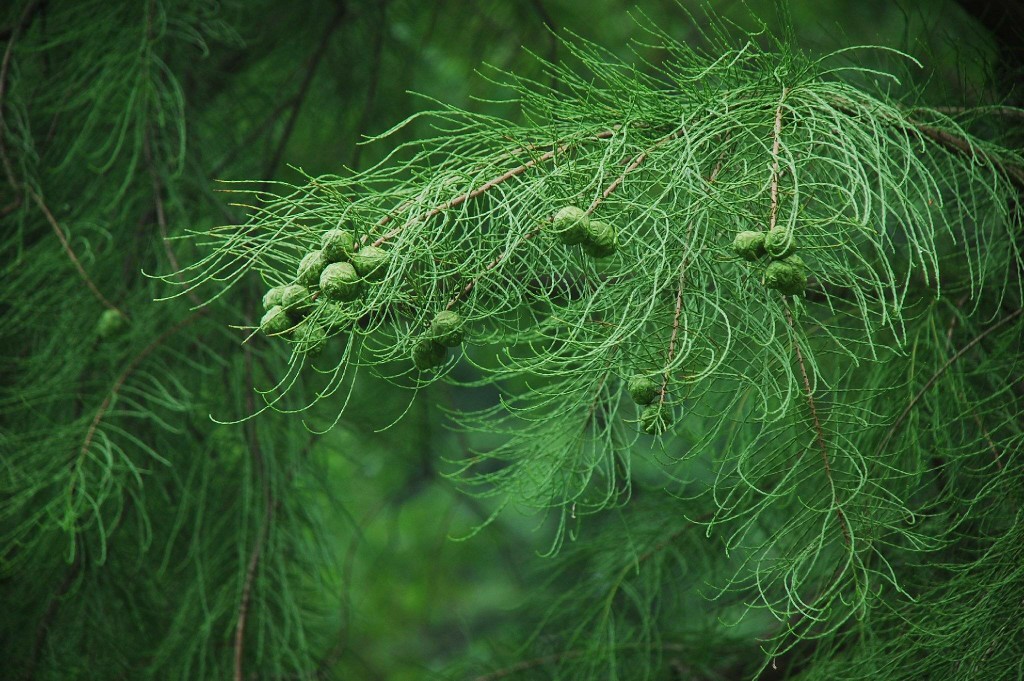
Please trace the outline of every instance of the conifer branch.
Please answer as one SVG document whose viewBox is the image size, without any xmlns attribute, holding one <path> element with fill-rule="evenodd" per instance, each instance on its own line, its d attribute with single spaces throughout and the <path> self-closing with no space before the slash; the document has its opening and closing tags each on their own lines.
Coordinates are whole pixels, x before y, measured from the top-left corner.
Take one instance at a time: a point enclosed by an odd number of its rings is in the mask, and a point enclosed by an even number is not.
<svg viewBox="0 0 1024 681">
<path fill-rule="evenodd" d="M 457 207 L 469 200 L 477 197 L 509 180 L 522 174 L 533 167 L 554 158 L 556 154 L 563 153 L 573 145 L 565 143 L 530 160 L 484 183 L 480 186 L 456 197 L 413 218 L 413 221 L 425 221 L 447 210 Z M 407 223 L 389 231 L 372 242 L 372 246 L 379 246 L 398 235 Z M 597 140 L 611 138 L 617 130 L 613 128 L 593 135 L 590 139 Z M 379 220 L 376 226 L 381 227 L 395 219 L 393 214 L 389 214 Z M 411 204 L 407 202 L 398 207 L 394 213 L 398 214 Z"/>
<path fill-rule="evenodd" d="M 968 113 L 978 113 L 1019 118 L 1024 118 L 1024 110 L 1016 107 L 995 105 L 995 106 L 968 107 L 962 106 L 938 106 L 932 107 L 932 110 L 943 113 L 961 114 Z"/>
<path fill-rule="evenodd" d="M 162 195 L 164 188 L 156 169 L 151 148 L 149 126 L 143 136 L 143 154 L 150 177 L 154 202 L 154 209 L 159 233 L 165 253 L 179 283 L 184 283 L 184 279 L 177 259 L 170 245 L 165 207 Z M 199 306 L 200 300 L 194 291 L 189 291 L 191 299 Z"/>
<path fill-rule="evenodd" d="M 194 322 L 201 316 L 207 314 L 208 310 L 204 308 L 195 311 L 164 331 L 132 358 L 115 380 L 96 412 L 87 430 L 78 454 L 79 459 L 85 456 L 99 426 L 125 382 L 134 372 L 143 360 L 181 330 Z M 75 485 L 76 481 L 72 480 L 71 490 Z"/>
<path fill-rule="evenodd" d="M 811 384 L 797 337 L 795 323 L 788 306 L 783 310 L 793 335 L 793 347 L 799 367 L 817 441 L 821 453 L 825 474 L 833 493 L 833 502 L 837 501 L 835 495 L 835 486 L 822 426 L 819 418 Z M 776 229 L 779 207 L 779 189 L 780 171 L 779 156 L 781 144 L 783 109 L 783 105 L 781 101 L 776 110 L 773 129 L 772 153 L 773 157 L 770 184 L 769 231 Z M 852 548 L 852 538 L 846 517 L 841 507 L 837 503 L 835 510 L 847 548 Z M 783 87 L 782 99 L 784 102 L 788 89 Z"/>
<path fill-rule="evenodd" d="M 772 149 L 772 161 L 770 195 L 769 231 L 775 228 L 777 224 L 779 197 L 779 178 L 780 174 L 779 159 L 782 125 L 783 105 L 788 89 L 783 87 L 781 100 L 776 110 L 774 121 Z"/>
<path fill-rule="evenodd" d="M 1018 317 L 1024 312 L 1024 308 L 1018 308 L 1002 319 L 981 332 L 965 345 L 945 362 L 940 367 L 911 399 L 890 427 L 885 436 L 875 451 L 876 457 L 883 452 L 902 424 L 913 410 L 917 404 L 942 376 L 948 369 L 985 338 Z"/>
<path fill-rule="evenodd" d="M 127 316 L 102 293 L 90 277 L 81 262 L 76 255 L 62 229 L 43 199 L 33 188 L 25 185 L 25 189 L 38 207 L 60 242 L 63 249 L 84 282 L 94 296 L 104 307 L 117 312 L 127 319 Z"/>
<path fill-rule="evenodd" d="M 650 153 L 667 143 L 679 137 L 685 131 L 685 125 L 655 142 L 650 148 L 639 153 L 627 166 L 622 173 L 611 183 L 607 186 L 599 196 L 595 198 L 585 212 L 588 215 L 592 214 L 601 203 L 603 201 L 608 198 L 625 179 L 627 175 L 637 169 L 646 159 Z"/>
<path fill-rule="evenodd" d="M 815 438 L 821 454 L 825 474 L 832 492 L 836 515 L 840 525 L 847 548 L 852 548 L 852 538 L 848 522 L 842 508 L 838 503 L 824 431 L 819 417 L 812 387 L 797 337 L 795 323 L 788 306 L 784 308 L 786 318 L 793 335 L 793 347 L 800 371 L 804 389 L 815 433 Z"/>
<path fill-rule="evenodd" d="M 8 183 L 15 195 L 14 202 L 4 209 L 6 213 L 17 209 L 23 201 L 19 188 L 27 192 L 36 204 L 53 230 L 70 260 L 89 289 L 99 302 L 107 308 L 125 316 L 121 310 L 106 298 L 88 275 L 60 227 L 57 221 L 39 193 L 26 183 L 19 181 L 12 165 L 7 146 L 7 125 L 5 115 L 9 71 L 14 48 L 23 29 L 34 15 L 41 0 L 34 0 L 26 5 L 19 19 L 13 28 L 0 63 L 0 159 Z"/>
<path fill-rule="evenodd" d="M 9 71 L 14 48 L 22 31 L 33 17 L 36 10 L 41 4 L 41 0 L 33 0 L 26 5 L 11 31 L 0 65 L 0 157 L 8 183 L 16 194 L 16 200 L 21 200 L 17 192 L 19 184 L 16 178 L 7 149 L 7 126 L 5 118 L 6 101 Z"/>
<path fill-rule="evenodd" d="M 243 672 L 246 624 L 255 577 L 274 516 L 276 503 L 272 496 L 266 460 L 254 422 L 250 420 L 244 424 L 243 431 L 261 486 L 264 508 L 264 512 L 255 543 L 248 559 L 236 621 L 234 641 L 234 681 L 243 681 Z M 254 413 L 255 405 L 253 396 L 255 388 L 253 368 L 253 353 L 251 345 L 246 345 L 244 358 L 245 372 L 248 387 L 245 400 L 248 413 Z"/>
<path fill-rule="evenodd" d="M 429 210 L 421 216 L 416 216 L 413 220 L 425 221 L 447 210 L 454 208 L 523 173 L 527 170 L 554 157 L 557 153 L 561 153 L 569 148 L 569 144 L 563 144 L 515 168 L 509 170 L 503 174 L 486 182 L 482 185 L 451 200 Z M 405 226 L 404 224 L 391 230 L 372 242 L 372 246 L 379 246 L 398 235 Z M 390 215 L 383 218 L 378 222 L 378 226 L 383 226 L 392 219 Z"/>
<path fill-rule="evenodd" d="M 666 397 L 668 384 L 670 376 L 670 365 L 673 360 L 677 342 L 683 304 L 683 292 L 685 281 L 685 273 L 686 263 L 685 259 L 680 263 L 679 270 L 678 284 L 676 288 L 675 303 L 670 336 L 666 359 L 666 367 L 662 374 L 662 379 L 658 394 L 658 405 L 664 404 Z"/>
<path fill-rule="evenodd" d="M 685 272 L 687 264 L 686 257 L 680 262 L 678 283 L 676 291 L 674 312 L 669 344 L 667 352 L 666 367 L 662 375 L 662 379 L 658 398 L 659 404 L 663 404 L 666 397 L 668 384 L 670 377 L 669 367 L 674 357 L 683 306 L 683 292 L 685 281 Z M 709 185 L 714 183 L 724 164 L 725 158 L 724 151 L 709 175 L 708 180 Z M 693 226 L 691 222 L 687 227 L 686 238 L 688 242 L 691 238 Z M 777 175 L 772 178 L 777 185 Z M 776 118 L 781 121 L 781 116 Z"/>
<path fill-rule="evenodd" d="M 1001 171 L 1018 186 L 1024 190 L 1024 167 L 983 149 L 973 142 L 959 135 L 933 125 L 929 125 L 910 117 L 903 118 L 879 111 L 877 114 L 881 120 L 889 124 L 894 124 L 901 129 L 917 136 L 927 138 L 970 159 L 981 157 Z M 835 97 L 834 102 L 837 108 L 852 117 L 858 116 L 855 103 L 843 97 Z M 1001 107 L 1007 115 L 1014 111 L 1019 111 L 1019 115 L 1024 116 L 1024 112 L 1010 107 Z M 934 109 L 939 112 L 944 109 Z"/>
<path fill-rule="evenodd" d="M 972 144 L 962 137 L 953 134 L 945 130 L 910 119 L 907 120 L 913 125 L 914 131 L 935 141 L 948 148 L 956 150 L 969 158 L 980 156 L 984 158 L 1011 178 L 1024 190 L 1024 168 L 1016 164 L 1011 163 Z"/>
<path fill-rule="evenodd" d="M 657 141 L 651 148 L 640 153 L 633 160 L 615 180 L 609 184 L 584 212 L 589 215 L 621 185 L 627 175 L 637 169 L 652 151 L 682 134 L 684 128 L 681 128 Z M 472 191 L 458 197 L 444 207 L 430 211 L 425 219 L 476 196 L 491 188 L 523 172 L 533 165 L 553 157 L 555 151 L 547 152 L 537 159 L 512 170 Z M 449 310 L 461 299 L 470 293 L 478 280 L 496 267 L 508 257 L 509 251 L 505 250 L 486 265 L 482 273 L 465 284 L 460 292 L 450 299 L 444 309 Z M 621 126 L 616 126 L 594 136 L 593 139 L 605 139 L 613 136 Z M 538 228 L 526 234 L 523 240 L 529 240 L 540 234 L 542 230 Z M 569 145 L 564 145 L 558 148 L 559 153 L 565 152 Z M 374 245 L 380 245 L 376 241 Z"/>
</svg>

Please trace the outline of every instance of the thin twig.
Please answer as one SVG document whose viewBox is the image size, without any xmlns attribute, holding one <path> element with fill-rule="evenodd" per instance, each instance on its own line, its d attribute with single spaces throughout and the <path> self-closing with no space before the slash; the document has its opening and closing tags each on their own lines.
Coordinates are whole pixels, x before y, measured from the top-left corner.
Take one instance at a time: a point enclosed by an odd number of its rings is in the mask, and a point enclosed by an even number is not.
<svg viewBox="0 0 1024 681">
<path fill-rule="evenodd" d="M 201 309 L 193 312 L 174 325 L 167 329 L 150 343 L 129 362 L 115 380 L 102 403 L 96 412 L 88 428 L 79 452 L 79 458 L 85 455 L 99 426 L 116 396 L 126 381 L 144 359 L 179 331 L 197 320 L 199 316 L 206 314 L 206 309 Z"/>
<path fill-rule="evenodd" d="M 976 410 L 972 407 L 969 407 L 970 414 L 978 428 L 982 433 L 993 455 L 994 461 L 998 469 L 1002 471 L 1001 453 L 993 440 L 990 432 L 983 422 Z M 953 350 L 952 338 L 954 330 L 956 327 L 959 319 L 959 315 L 953 314 L 946 332 L 946 342 L 950 349 Z M 968 294 L 964 294 L 955 302 L 955 306 L 959 311 L 970 296 Z M 960 391 L 960 397 L 964 404 L 969 404 L 968 397 L 964 391 Z"/>
<path fill-rule="evenodd" d="M 688 263 L 687 259 L 683 258 L 680 263 L 679 273 L 672 327 L 666 361 L 666 366 L 662 376 L 662 382 L 659 393 L 659 405 L 663 404 L 666 398 L 668 382 L 670 376 L 669 367 L 674 357 L 681 317 L 683 298 L 683 290 L 685 286 L 685 270 Z M 724 150 L 708 177 L 708 184 L 714 183 L 724 164 L 725 154 Z M 693 230 L 692 222 L 687 225 L 686 240 L 689 243 Z"/>
<path fill-rule="evenodd" d="M 161 240 L 165 253 L 178 281 L 183 284 L 185 283 L 178 261 L 170 245 L 165 206 L 162 196 L 163 192 L 163 184 L 156 169 L 151 149 L 150 132 L 148 127 L 143 137 L 143 154 L 150 175 L 154 200 L 154 208 Z M 194 290 L 190 290 L 188 295 L 197 307 L 201 305 L 201 301 Z"/>
<path fill-rule="evenodd" d="M 772 165 L 770 203 L 769 226 L 769 230 L 773 229 L 777 226 L 778 208 L 778 199 L 779 191 L 778 184 L 780 173 L 779 160 L 783 107 L 781 101 L 776 111 L 774 123 L 772 153 L 773 161 Z M 782 98 L 784 101 L 787 91 L 785 87 L 782 92 Z"/>
<path fill-rule="evenodd" d="M 943 113 L 962 114 L 967 113 L 976 114 L 997 115 L 1024 118 L 1024 109 L 1008 106 L 983 106 L 975 107 L 953 106 L 936 106 L 930 108 L 935 111 Z"/>
<path fill-rule="evenodd" d="M 294 100 L 290 114 L 276 148 L 264 172 L 264 177 L 269 180 L 279 165 L 292 132 L 319 65 L 324 57 L 329 46 L 331 37 L 340 24 L 346 12 L 346 3 L 340 2 L 316 49 L 308 61 L 305 70 L 305 75 Z"/>
<path fill-rule="evenodd" d="M 508 170 L 503 174 L 486 182 L 482 185 L 450 200 L 436 207 L 406 223 L 391 230 L 375 240 L 371 245 L 379 246 L 400 233 L 402 229 L 413 221 L 424 221 L 447 210 L 454 208 L 519 175 L 536 165 L 554 157 L 557 153 L 561 153 L 567 149 L 569 145 L 562 145 L 515 168 Z M 377 225 L 382 226 L 393 218 L 389 215 L 381 219 Z"/>
<path fill-rule="evenodd" d="M 425 220 L 452 208 L 456 207 L 517 176 L 529 169 L 552 158 L 558 153 L 562 153 L 569 148 L 570 144 L 566 143 L 506 172 L 476 188 L 466 192 L 430 210 L 426 213 L 414 217 L 402 225 L 391 230 L 374 241 L 372 245 L 379 246 L 399 234 L 404 227 L 413 222 Z M 382 227 L 397 218 L 395 216 L 411 206 L 413 202 L 407 201 L 397 207 L 393 214 L 386 215 L 378 221 L 377 226 Z M 618 128 L 616 127 L 596 134 L 587 140 L 597 140 L 610 138 L 615 134 Z"/>
<path fill-rule="evenodd" d="M 980 149 L 962 138 L 939 128 L 921 123 L 909 118 L 907 119 L 918 133 L 928 137 L 948 148 L 954 149 L 971 158 L 978 156 L 983 157 L 1016 181 L 1020 186 L 1024 187 L 1024 169 L 1016 165 L 1007 163 L 1001 159 Z"/>
<path fill-rule="evenodd" d="M 800 347 L 797 340 L 795 323 L 790 311 L 787 306 L 785 313 L 787 321 L 793 334 L 793 346 L 801 374 L 818 446 L 820 450 L 826 477 L 832 490 L 833 501 L 836 505 L 835 510 L 844 538 L 847 548 L 852 548 L 852 538 L 847 520 L 838 500 L 823 429 L 819 418 L 811 384 Z"/>
<path fill-rule="evenodd" d="M 261 484 L 264 506 L 264 513 L 259 531 L 248 561 L 236 622 L 234 641 L 234 681 L 243 681 L 245 631 L 255 577 L 273 518 L 276 504 L 271 493 L 268 473 L 255 422 L 248 420 L 243 430 Z M 245 399 L 247 413 L 255 413 L 254 395 L 255 385 L 253 366 L 253 352 L 250 345 L 246 345 L 244 353 L 244 367 L 247 386 Z"/>
<path fill-rule="evenodd" d="M 8 184 L 16 194 L 14 201 L 9 207 L 5 208 L 5 214 L 18 208 L 23 200 L 18 188 L 26 191 L 40 209 L 61 243 L 63 248 L 89 289 L 104 306 L 124 316 L 126 315 L 104 296 L 86 272 L 52 213 L 40 195 L 26 183 L 20 182 L 14 172 L 6 145 L 6 132 L 7 128 L 4 112 L 6 105 L 8 78 L 13 50 L 21 33 L 39 4 L 39 0 L 27 4 L 13 29 L 0 64 L 0 158 Z"/>
<path fill-rule="evenodd" d="M 896 432 L 923 396 L 950 367 L 986 337 L 1019 316 L 1024 312 L 1024 308 L 1019 308 L 979 334 L 945 362 L 929 379 L 921 389 L 914 396 L 894 422 L 878 447 L 875 452 L 876 456 L 882 452 L 887 446 Z"/>
<path fill-rule="evenodd" d="M 672 133 L 656 141 L 650 148 L 643 151 L 636 156 L 633 160 L 615 180 L 607 186 L 600 196 L 594 199 L 590 206 L 586 209 L 585 213 L 589 215 L 606 199 L 612 194 L 625 179 L 627 175 L 637 169 L 646 159 L 650 153 L 666 143 L 679 137 L 685 129 L 681 127 Z"/>
<path fill-rule="evenodd" d="M 941 145 L 961 153 L 971 158 L 980 156 L 1004 173 L 1018 185 L 1024 189 L 1024 168 L 1017 164 L 1008 162 L 999 157 L 973 145 L 965 139 L 954 134 L 936 127 L 928 125 L 909 117 L 902 118 L 878 113 L 879 119 L 884 122 L 894 124 L 904 130 L 931 139 Z M 835 97 L 832 101 L 839 110 L 851 116 L 857 116 L 856 105 L 846 97 Z"/>
<path fill-rule="evenodd" d="M 6 101 L 8 78 L 13 50 L 23 29 L 40 4 L 40 0 L 34 0 L 26 5 L 21 15 L 13 28 L 0 65 L 0 158 L 2 162 L 7 180 L 13 190 L 17 192 L 18 184 L 7 152 L 6 141 L 6 132 L 7 128 L 4 113 Z"/>
<path fill-rule="evenodd" d="M 7 78 L 10 72 L 10 60 L 17 40 L 40 0 L 35 0 L 26 6 L 14 27 L 0 63 L 0 158 L 7 181 L 14 194 L 14 201 L 3 210 L 5 215 L 17 209 L 24 202 L 22 191 L 26 191 L 42 212 L 57 238 L 88 288 L 100 303 L 124 316 L 123 312 L 100 292 L 89 276 L 62 230 L 41 196 L 28 184 L 17 179 L 7 151 L 7 123 L 4 117 L 7 95 Z"/>
<path fill-rule="evenodd" d="M 54 232 L 72 263 L 87 286 L 100 303 L 109 309 L 117 312 L 127 318 L 125 314 L 115 305 L 107 299 L 88 275 L 55 218 L 41 196 L 32 188 L 26 185 L 25 188 L 42 213 Z"/>
<path fill-rule="evenodd" d="M 677 287 L 672 327 L 667 353 L 666 366 L 662 376 L 662 382 L 660 387 L 658 400 L 659 406 L 664 404 L 667 392 L 667 388 L 670 374 L 670 366 L 674 356 L 680 323 L 682 309 L 683 293 L 685 282 L 686 259 L 685 258 L 680 262 L 678 283 Z"/>
<path fill-rule="evenodd" d="M 469 294 L 481 278 L 485 276 L 507 258 L 511 249 L 506 249 L 487 264 L 483 272 L 466 283 L 464 287 L 449 300 L 444 309 L 449 310 L 453 307 L 463 298 Z M 538 228 L 525 235 L 523 239 L 524 242 L 534 238 L 540 234 L 541 229 Z"/>
<path fill-rule="evenodd" d="M 802 378 L 818 445 L 820 450 L 826 477 L 832 490 L 833 500 L 836 504 L 835 509 L 847 548 L 852 548 L 852 538 L 847 519 L 838 501 L 823 429 L 819 418 L 811 384 L 797 336 L 795 323 L 789 308 L 785 307 L 784 312 L 793 336 L 793 346 Z M 779 178 L 780 174 L 779 157 L 781 142 L 783 106 L 781 101 L 776 111 L 774 122 L 772 150 L 773 161 L 770 188 L 769 230 L 776 228 L 779 204 Z M 781 99 L 785 99 L 787 89 L 783 88 Z"/>
<path fill-rule="evenodd" d="M 456 206 L 521 173 L 536 164 L 552 158 L 555 154 L 564 152 L 570 146 L 566 144 L 548 152 L 529 162 L 511 170 L 471 191 L 457 197 L 451 201 L 428 212 L 423 219 L 431 217 L 444 210 Z M 591 204 L 584 212 L 589 215 L 617 188 L 621 185 L 627 175 L 637 169 L 653 150 L 678 137 L 684 129 L 681 128 L 655 142 L 652 147 L 638 154 L 624 170 Z M 450 299 L 445 308 L 450 309 L 461 299 L 470 293 L 478 281 L 508 257 L 510 249 L 506 249 L 487 264 L 483 272 L 471 280 L 454 296 Z M 602 139 L 610 137 L 615 134 L 616 129 L 610 129 L 594 135 L 594 139 Z M 523 241 L 529 240 L 539 235 L 542 230 L 538 228 L 525 235 Z M 397 233 L 397 229 L 377 240 L 374 245 L 378 245 L 384 238 Z"/>
</svg>

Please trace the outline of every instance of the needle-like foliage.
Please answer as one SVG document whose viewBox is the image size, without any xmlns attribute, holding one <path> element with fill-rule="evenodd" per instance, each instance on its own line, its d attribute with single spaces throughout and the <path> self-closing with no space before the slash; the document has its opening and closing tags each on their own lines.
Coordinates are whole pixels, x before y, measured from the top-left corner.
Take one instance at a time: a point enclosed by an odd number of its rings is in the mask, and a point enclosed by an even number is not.
<svg viewBox="0 0 1024 681">
<path fill-rule="evenodd" d="M 908 56 L 887 52 L 890 72 L 856 65 L 869 47 L 811 58 L 781 40 L 765 48 L 752 38 L 735 46 L 714 35 L 707 50 L 693 49 L 647 25 L 661 58 L 656 64 L 626 63 L 582 39 L 565 43 L 575 65 L 544 64 L 553 85 L 496 72 L 526 122 L 516 124 L 443 106 L 427 114 L 438 136 L 396 146 L 386 160 L 368 170 L 316 177 L 256 194 L 247 224 L 197 234 L 210 255 L 185 269 L 185 292 L 213 289 L 215 297 L 255 269 L 269 288 L 292 284 L 302 260 L 331 228 L 350 230 L 361 245 L 383 249 L 386 263 L 352 303 L 327 303 L 313 282 L 294 328 L 322 326 L 335 341 L 313 359 L 301 334 L 293 333 L 291 371 L 262 393 L 272 409 L 304 373 L 322 376 L 308 403 L 327 400 L 342 415 L 357 374 L 368 370 L 412 391 L 441 379 L 494 395 L 492 407 L 451 414 L 455 428 L 488 436 L 472 455 L 451 462 L 450 474 L 470 492 L 553 512 L 560 518 L 553 548 L 564 542 L 569 521 L 627 501 L 631 470 L 654 435 L 666 473 L 685 460 L 681 491 L 702 500 L 711 513 L 689 521 L 716 538 L 733 565 L 713 581 L 712 595 L 740 594 L 748 607 L 767 608 L 778 624 L 765 649 L 780 656 L 798 642 L 860 627 L 882 606 L 953 597 L 943 588 L 915 595 L 922 576 L 910 568 L 962 541 L 966 523 L 1001 518 L 991 551 L 1009 545 L 999 532 L 1019 531 L 999 489 L 1019 478 L 1020 387 L 1003 381 L 1019 373 L 1021 191 L 1024 160 L 1017 151 L 971 134 L 970 123 L 984 110 L 955 117 L 924 105 L 898 77 L 921 66 Z M 467 331 L 461 347 L 429 364 L 412 359 L 442 311 L 458 312 Z M 621 642 L 608 618 L 618 586 L 598 599 L 584 593 L 589 581 L 564 596 L 593 606 L 603 629 L 593 640 L 609 655 Z M 635 404 L 625 387 L 636 376 L 654 381 L 651 404 Z M 648 619 L 627 629 L 630 645 L 654 645 Z M 636 610 L 647 611 L 652 593 L 628 591 Z M 949 516 L 947 504 L 967 498 L 972 513 Z M 733 248 L 743 232 L 755 232 L 758 248 Z M 920 624 L 926 636 L 946 619 Z"/>
<path fill-rule="evenodd" d="M 1024 673 L 1021 373 L 1024 155 L 1015 139 L 1024 111 L 1010 107 L 942 108 L 926 97 L 924 60 L 884 46 L 848 48 L 820 56 L 799 50 L 792 32 L 715 23 L 685 43 L 645 17 L 630 60 L 577 36 L 552 45 L 563 60 L 539 58 L 531 77 L 493 67 L 482 76 L 504 95 L 470 111 L 439 101 L 367 141 L 383 160 L 291 182 L 271 181 L 315 72 L 350 5 L 311 9 L 325 32 L 309 56 L 297 95 L 268 107 L 267 121 L 292 111 L 257 180 L 213 184 L 199 168 L 250 168 L 260 124 L 245 133 L 202 127 L 237 104 L 216 92 L 230 68 L 261 82 L 278 67 L 235 53 L 221 65 L 204 62 L 213 47 L 241 44 L 232 19 L 244 6 L 195 0 L 120 3 L 23 1 L 10 15 L 0 74 L 0 158 L 4 171 L 0 346 L 0 583 L 8 615 L 0 625 L 0 654 L 28 678 L 319 678 L 358 666 L 352 550 L 339 577 L 332 528 L 352 526 L 354 547 L 388 498 L 357 522 L 327 486 L 330 458 L 360 458 L 377 467 L 367 415 L 398 395 L 404 406 L 381 416 L 407 421 L 443 409 L 461 447 L 437 453 L 428 433 L 409 488 L 441 471 L 477 514 L 466 534 L 475 542 L 518 509 L 539 517 L 543 567 L 510 645 L 453 666 L 446 678 L 588 679 L 747 678 L 829 679 L 1018 678 Z M 362 435 L 352 451 L 309 454 L 350 428 Z"/>
</svg>

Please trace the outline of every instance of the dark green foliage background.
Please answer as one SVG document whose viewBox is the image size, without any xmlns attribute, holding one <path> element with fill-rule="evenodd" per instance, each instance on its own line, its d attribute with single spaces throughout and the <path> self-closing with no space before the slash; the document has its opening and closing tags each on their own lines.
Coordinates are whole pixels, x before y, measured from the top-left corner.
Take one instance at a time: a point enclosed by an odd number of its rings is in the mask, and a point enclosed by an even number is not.
<svg viewBox="0 0 1024 681">
<path fill-rule="evenodd" d="M 451 431 L 441 413 L 487 399 L 436 383 L 411 404 L 409 393 L 363 376 L 340 425 L 319 436 L 335 414 L 328 403 L 299 416 L 272 412 L 228 426 L 260 404 L 252 389 L 279 374 L 288 357 L 280 347 L 228 325 L 260 318 L 261 283 L 254 277 L 199 311 L 161 280 L 202 255 L 196 241 L 181 236 L 244 220 L 248 196 L 231 194 L 220 180 L 286 180 L 370 166 L 397 144 L 430 132 L 417 121 L 382 143 L 356 144 L 438 101 L 477 112 L 516 117 L 497 84 L 475 73 L 484 62 L 538 80 L 545 77 L 530 52 L 555 60 L 565 55 L 551 32 L 591 39 L 617 55 L 656 58 L 656 51 L 627 44 L 639 34 L 627 11 L 637 9 L 678 40 L 704 41 L 689 15 L 673 2 L 602 0 L 467 1 L 355 0 L 332 2 L 51 0 L 9 3 L 3 10 L 5 175 L 0 201 L 0 677 L 43 679 L 158 679 L 295 678 L 387 679 L 607 678 L 609 657 L 584 655 L 587 600 L 605 594 L 609 575 L 627 574 L 634 557 L 658 553 L 616 607 L 649 611 L 628 626 L 665 632 L 656 650 L 620 649 L 621 678 L 746 679 L 765 662 L 760 644 L 778 632 L 763 611 L 743 617 L 742 603 L 704 601 L 710 577 L 734 570 L 735 557 L 703 562 L 689 544 L 722 541 L 696 533 L 661 550 L 706 508 L 661 493 L 655 465 L 636 462 L 633 480 L 644 490 L 628 505 L 579 524 L 558 559 L 541 556 L 551 545 L 552 518 L 507 512 L 476 534 L 497 506 L 462 494 L 438 471 L 488 435 Z M 908 50 L 926 63 L 914 85 L 923 98 L 952 106 L 997 103 L 1006 98 L 1004 54 L 981 26 L 952 1 L 810 0 L 787 3 L 796 43 L 812 52 L 865 42 Z M 854 622 L 828 645 L 799 644 L 759 678 L 832 678 L 831 657 L 858 645 L 879 650 L 875 659 L 923 665 L 969 634 L 863 641 Z M 1005 608 L 1007 620 L 1020 617 L 1020 572 L 989 565 L 964 577 L 961 566 L 935 569 L 934 581 L 989 580 L 995 602 L 944 605 L 969 620 L 973 607 Z M 757 15 L 776 33 L 785 26 L 773 3 L 720 1 L 709 12 L 753 31 Z M 130 320 L 123 331 L 103 336 L 97 327 L 105 306 L 84 279 Z M 939 365 L 948 354 L 940 332 L 922 342 L 921 361 Z M 1021 544 L 1020 518 L 978 519 L 1012 528 L 1001 541 Z M 881 678 L 913 678 L 860 660 L 861 672 Z M 984 657 L 958 678 L 990 678 Z M 1019 653 L 995 627 L 1003 657 Z M 924 439 L 945 425 L 918 422 Z M 685 426 L 667 453 L 687 447 Z M 1004 137 L 998 120 L 978 134 Z M 1005 357 L 1021 351 L 1013 339 L 1002 341 Z M 948 513 L 972 513 L 969 498 Z"/>
</svg>

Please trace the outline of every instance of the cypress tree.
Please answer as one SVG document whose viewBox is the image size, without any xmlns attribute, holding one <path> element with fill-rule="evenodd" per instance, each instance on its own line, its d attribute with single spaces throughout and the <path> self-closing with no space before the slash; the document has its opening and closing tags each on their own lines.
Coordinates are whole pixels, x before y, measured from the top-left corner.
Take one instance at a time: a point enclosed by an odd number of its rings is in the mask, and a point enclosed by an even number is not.
<svg viewBox="0 0 1024 681">
<path fill-rule="evenodd" d="M 0 82 L 3 231 L 0 540 L 1 658 L 22 678 L 373 678 L 374 639 L 402 609 L 403 575 L 435 560 L 410 536 L 460 533 L 428 521 L 381 540 L 379 557 L 359 556 L 380 517 L 444 496 L 463 534 L 450 575 L 434 574 L 445 603 L 464 604 L 473 587 L 461 578 L 500 556 L 511 573 L 528 566 L 542 577 L 519 580 L 526 604 L 458 651 L 417 648 L 416 673 L 444 678 L 1016 679 L 1024 653 L 1024 520 L 1021 516 L 1022 195 L 1021 110 L 985 99 L 953 107 L 937 93 L 923 60 L 889 46 L 816 52 L 801 48 L 790 19 L 716 23 L 688 41 L 640 14 L 630 58 L 580 37 L 555 38 L 522 69 L 485 71 L 504 113 L 442 103 L 408 116 L 327 172 L 281 171 L 290 142 L 316 128 L 298 124 L 304 102 L 319 97 L 316 79 L 350 37 L 382 67 L 391 6 L 374 3 L 323 3 L 282 14 L 278 30 L 306 29 L 301 75 L 290 97 L 261 84 L 284 69 L 244 46 L 273 3 L 222 5 L 203 1 L 114 3 L 21 1 L 8 14 Z M 555 24 L 542 3 L 535 20 Z"/>
</svg>

